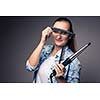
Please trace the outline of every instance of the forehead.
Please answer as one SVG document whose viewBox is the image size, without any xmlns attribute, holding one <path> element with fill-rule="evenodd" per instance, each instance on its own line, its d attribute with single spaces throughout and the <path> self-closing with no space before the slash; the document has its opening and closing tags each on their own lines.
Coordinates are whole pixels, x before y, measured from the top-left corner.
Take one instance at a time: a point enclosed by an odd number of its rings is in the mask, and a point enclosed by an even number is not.
<svg viewBox="0 0 100 100">
<path fill-rule="evenodd" d="M 55 22 L 53 26 L 61 29 L 67 30 L 71 27 L 70 26 L 69 22 L 63 21 L 58 21 L 56 22 Z"/>
</svg>

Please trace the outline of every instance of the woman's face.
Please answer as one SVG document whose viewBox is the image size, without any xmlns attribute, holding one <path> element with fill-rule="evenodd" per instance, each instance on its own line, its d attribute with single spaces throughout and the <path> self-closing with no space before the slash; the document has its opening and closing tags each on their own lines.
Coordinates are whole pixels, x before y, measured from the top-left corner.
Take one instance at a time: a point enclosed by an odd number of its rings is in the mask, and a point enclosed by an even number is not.
<svg viewBox="0 0 100 100">
<path fill-rule="evenodd" d="M 68 41 L 69 38 L 69 34 L 61 34 L 57 32 L 54 32 L 52 33 L 54 44 L 59 47 L 65 46 Z M 68 30 L 70 28 L 70 24 L 68 22 L 62 21 L 58 21 L 52 26 L 58 28 L 65 30 Z"/>
</svg>

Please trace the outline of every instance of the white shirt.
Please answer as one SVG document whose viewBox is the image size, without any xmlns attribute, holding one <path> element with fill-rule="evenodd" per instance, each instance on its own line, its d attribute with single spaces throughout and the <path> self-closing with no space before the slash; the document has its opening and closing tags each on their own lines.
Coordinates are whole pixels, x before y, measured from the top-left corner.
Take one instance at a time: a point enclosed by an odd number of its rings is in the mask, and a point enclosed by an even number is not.
<svg viewBox="0 0 100 100">
<path fill-rule="evenodd" d="M 37 75 L 36 83 L 48 83 L 46 82 L 50 81 L 50 75 L 53 69 L 54 69 L 55 63 L 58 63 L 59 61 L 59 60 L 55 62 L 55 59 L 56 55 L 59 55 L 60 57 L 61 50 L 59 50 L 55 55 L 55 56 L 50 56 L 42 63 L 38 72 Z"/>
<path fill-rule="evenodd" d="M 30 61 L 27 61 L 26 66 L 27 71 L 33 72 L 34 76 L 33 74 L 33 78 L 36 78 L 34 79 L 33 80 L 34 83 L 35 79 L 36 79 L 37 84 L 38 83 L 50 83 L 51 81 L 50 82 L 50 77 L 49 77 L 52 72 L 53 68 L 54 70 L 55 63 L 58 63 L 60 58 L 61 52 L 61 50 L 58 51 L 55 56 L 50 56 L 49 54 L 51 53 L 49 52 L 52 48 L 48 46 L 46 46 L 43 50 L 42 55 L 40 55 L 44 58 L 40 60 L 43 62 L 37 67 L 37 66 L 32 67 L 29 62 Z M 70 69 L 68 75 L 68 79 L 65 81 L 72 83 L 77 82 L 79 81 L 80 67 L 80 63 L 77 58 L 75 59 L 74 59 L 72 63 L 70 65 Z M 61 63 L 72 54 L 72 51 L 67 47 L 66 47 L 63 52 L 64 52 L 64 56 L 63 54 L 62 59 Z M 65 74 L 63 76 L 66 80 L 66 77 L 68 69 L 68 65 L 64 67 L 66 68 L 66 70 Z M 57 83 L 57 81 L 55 77 L 53 77 L 53 82 L 56 83 Z M 37 72 L 36 77 L 35 76 L 34 72 L 36 72 L 34 71 L 38 70 L 38 74 Z M 43 61 L 43 60 L 45 57 L 46 59 Z"/>
<path fill-rule="evenodd" d="M 50 56 L 51 57 L 47 57 L 49 58 L 45 60 L 41 65 L 39 70 L 37 74 L 37 77 L 36 82 L 39 83 L 47 83 L 49 79 L 50 74 L 50 70 L 54 67 L 55 62 L 54 57 Z"/>
</svg>

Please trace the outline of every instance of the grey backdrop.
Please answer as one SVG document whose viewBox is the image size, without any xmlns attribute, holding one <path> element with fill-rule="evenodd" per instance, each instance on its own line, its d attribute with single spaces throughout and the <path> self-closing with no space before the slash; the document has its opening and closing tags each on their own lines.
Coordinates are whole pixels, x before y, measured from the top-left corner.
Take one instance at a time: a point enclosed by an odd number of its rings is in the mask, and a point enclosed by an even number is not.
<svg viewBox="0 0 100 100">
<path fill-rule="evenodd" d="M 41 33 L 41 32 L 46 26 L 50 26 L 55 19 L 59 17 L 55 16 L 56 17 L 51 16 L 44 16 L 46 17 L 40 16 L 34 16 L 36 17 L 28 16 L 21 16 L 23 17 L 15 16 L 1 16 L 0 19 L 0 82 L 8 82 L 10 83 L 15 82 L 19 83 L 20 82 L 32 82 L 32 73 L 26 71 L 25 68 L 25 62 L 26 60 L 29 56 L 32 51 L 37 45 L 40 39 Z M 100 50 L 99 42 L 100 36 L 100 17 L 98 16 L 87 16 L 68 16 L 68 18 L 72 20 L 74 32 L 78 35 L 76 35 L 77 41 L 77 47 L 79 48 L 85 44 L 89 42 L 90 42 L 93 44 L 83 52 L 79 57 L 80 61 L 82 65 L 81 74 L 81 82 L 84 83 L 93 83 L 100 82 L 100 64 L 99 66 L 100 60 L 99 54 Z M 48 42 L 48 43 L 52 43 L 52 38 L 50 38 Z"/>
</svg>

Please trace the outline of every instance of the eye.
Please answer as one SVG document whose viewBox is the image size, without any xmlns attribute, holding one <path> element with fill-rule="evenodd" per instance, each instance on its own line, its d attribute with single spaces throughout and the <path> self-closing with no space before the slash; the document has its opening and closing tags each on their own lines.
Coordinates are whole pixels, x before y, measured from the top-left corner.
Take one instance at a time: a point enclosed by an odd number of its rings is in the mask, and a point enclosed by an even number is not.
<svg viewBox="0 0 100 100">
<path fill-rule="evenodd" d="M 66 32 L 61 32 L 61 34 L 65 35 L 69 33 Z"/>
<path fill-rule="evenodd" d="M 53 30 L 54 33 L 58 33 L 58 31 L 57 30 Z"/>
</svg>

